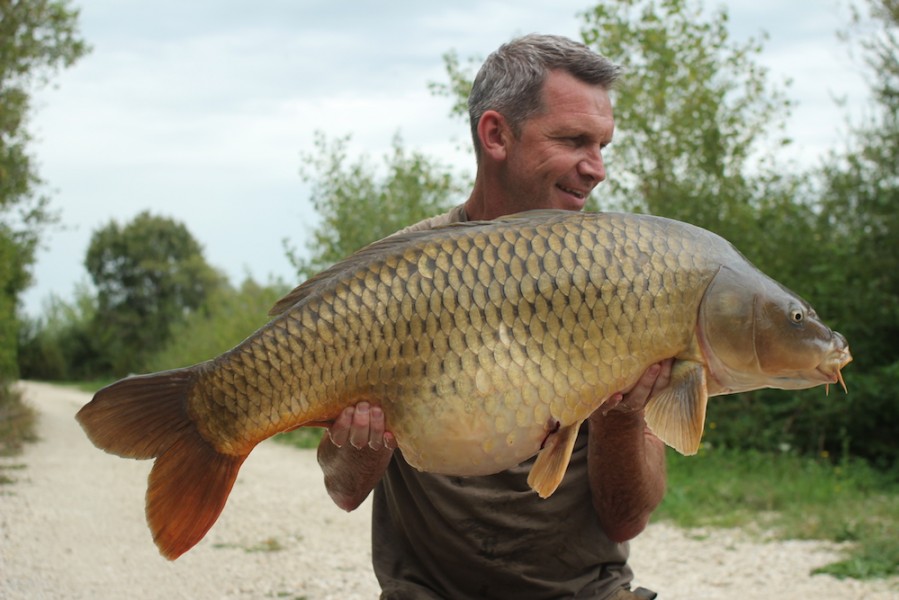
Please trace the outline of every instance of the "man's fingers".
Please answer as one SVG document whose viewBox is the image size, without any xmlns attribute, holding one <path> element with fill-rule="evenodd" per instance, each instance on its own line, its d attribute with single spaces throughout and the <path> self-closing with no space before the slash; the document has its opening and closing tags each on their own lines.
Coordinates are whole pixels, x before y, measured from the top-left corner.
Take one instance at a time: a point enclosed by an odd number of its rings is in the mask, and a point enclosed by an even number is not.
<svg viewBox="0 0 899 600">
<path fill-rule="evenodd" d="M 385 447 L 392 450 L 397 447 L 395 439 L 391 432 L 386 432 L 386 421 L 383 411 L 380 406 L 372 406 L 367 402 L 361 402 L 343 410 L 328 430 L 329 437 L 335 446 L 342 447 L 348 443 L 356 449 L 361 449 L 367 446 L 373 450 L 379 450 Z"/>
<path fill-rule="evenodd" d="M 349 441 L 352 446 L 358 450 L 369 444 L 370 434 L 370 422 L 371 418 L 370 411 L 370 405 L 366 402 L 361 402 L 356 405 L 349 436 Z"/>
<path fill-rule="evenodd" d="M 344 409 L 328 430 L 329 437 L 334 445 L 338 447 L 343 446 L 348 442 L 350 431 L 354 417 L 355 407 L 351 406 Z"/>
<path fill-rule="evenodd" d="M 673 359 L 666 359 L 647 368 L 630 390 L 615 395 L 604 405 L 603 415 L 613 411 L 622 412 L 630 412 L 642 410 L 651 397 L 669 385 Z"/>
<path fill-rule="evenodd" d="M 370 410 L 370 426 L 368 444 L 372 450 L 380 450 L 384 444 L 384 435 L 385 421 L 383 412 L 381 408 L 377 406 L 373 406 Z"/>
<path fill-rule="evenodd" d="M 645 402 L 652 390 L 658 376 L 661 370 L 661 364 L 653 364 L 646 370 L 632 390 L 627 395 L 629 403 L 636 404 Z"/>
<path fill-rule="evenodd" d="M 673 366 L 673 359 L 667 359 L 659 363 L 660 369 L 652 387 L 651 394 L 653 395 L 667 387 L 670 383 L 672 366 Z"/>
</svg>

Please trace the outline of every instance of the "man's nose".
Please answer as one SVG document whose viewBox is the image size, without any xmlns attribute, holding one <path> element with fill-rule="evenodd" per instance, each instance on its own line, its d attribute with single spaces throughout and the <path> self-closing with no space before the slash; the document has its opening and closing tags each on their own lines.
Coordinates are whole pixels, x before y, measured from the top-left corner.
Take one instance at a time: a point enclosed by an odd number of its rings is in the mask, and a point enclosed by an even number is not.
<svg viewBox="0 0 899 600">
<path fill-rule="evenodd" d="M 585 157 L 581 160 L 578 166 L 579 174 L 584 177 L 592 179 L 597 184 L 606 178 L 606 172 L 602 155 L 601 149 L 597 148 L 589 151 Z"/>
</svg>

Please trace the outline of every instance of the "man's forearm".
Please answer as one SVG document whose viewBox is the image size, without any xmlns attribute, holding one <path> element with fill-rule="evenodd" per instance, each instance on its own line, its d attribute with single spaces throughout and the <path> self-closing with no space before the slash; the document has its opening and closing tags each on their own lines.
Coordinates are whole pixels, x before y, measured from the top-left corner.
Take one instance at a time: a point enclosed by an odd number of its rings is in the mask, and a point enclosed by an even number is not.
<svg viewBox="0 0 899 600">
<path fill-rule="evenodd" d="M 594 506 L 600 519 L 600 523 L 611 539 L 621 542 L 634 538 L 645 528 L 651 514 L 663 499 L 666 485 L 665 445 L 647 429 L 643 416 L 643 410 L 626 413 L 611 412 L 605 416 L 598 412 L 589 418 L 589 474 Z"/>
</svg>

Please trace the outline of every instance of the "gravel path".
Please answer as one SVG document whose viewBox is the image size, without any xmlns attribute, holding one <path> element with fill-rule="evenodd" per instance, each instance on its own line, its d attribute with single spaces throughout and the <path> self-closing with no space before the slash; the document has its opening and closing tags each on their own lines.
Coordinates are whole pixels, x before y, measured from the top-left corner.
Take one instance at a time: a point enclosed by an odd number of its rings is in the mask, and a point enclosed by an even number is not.
<svg viewBox="0 0 899 600">
<path fill-rule="evenodd" d="M 96 450 L 85 437 L 72 416 L 91 397 L 68 389 L 30 382 L 23 384 L 27 400 L 38 409 L 40 442 L 28 446 L 22 456 L 0 460 L 0 471 L 16 482 L 0 486 L 0 599 L 198 599 L 253 598 L 328 599 L 377 598 L 378 588 L 370 567 L 369 507 L 365 506 L 348 515 L 336 508 L 325 494 L 313 453 L 267 442 L 259 446 L 244 464 L 225 511 L 205 539 L 176 562 L 168 562 L 157 553 L 143 518 L 143 499 L 150 462 L 124 460 Z M 899 600 L 899 581 L 848 582 L 808 572 L 839 557 L 838 546 L 814 542 L 758 542 L 736 531 L 687 532 L 664 524 L 652 524 L 632 545 L 632 562 L 640 584 L 663 592 L 660 600 L 810 598 L 821 600 Z"/>
</svg>

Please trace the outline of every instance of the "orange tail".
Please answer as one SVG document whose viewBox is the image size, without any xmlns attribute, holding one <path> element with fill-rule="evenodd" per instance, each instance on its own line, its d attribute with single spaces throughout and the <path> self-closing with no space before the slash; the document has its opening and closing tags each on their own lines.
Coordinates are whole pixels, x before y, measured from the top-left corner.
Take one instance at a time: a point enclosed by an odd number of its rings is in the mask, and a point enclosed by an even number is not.
<svg viewBox="0 0 899 600">
<path fill-rule="evenodd" d="M 115 383 L 97 392 L 93 399 L 79 411 L 76 417 L 93 443 L 106 451 L 120 456 L 139 459 L 157 458 L 150 474 L 146 500 L 147 520 L 155 541 L 162 555 L 173 561 L 201 540 L 221 514 L 245 456 L 233 456 L 220 453 L 202 437 L 187 412 L 187 397 L 196 379 L 196 370 L 189 368 L 148 375 L 130 377 Z"/>
</svg>

